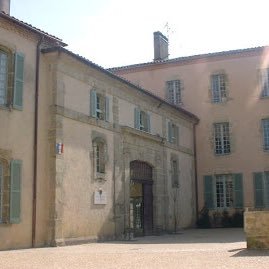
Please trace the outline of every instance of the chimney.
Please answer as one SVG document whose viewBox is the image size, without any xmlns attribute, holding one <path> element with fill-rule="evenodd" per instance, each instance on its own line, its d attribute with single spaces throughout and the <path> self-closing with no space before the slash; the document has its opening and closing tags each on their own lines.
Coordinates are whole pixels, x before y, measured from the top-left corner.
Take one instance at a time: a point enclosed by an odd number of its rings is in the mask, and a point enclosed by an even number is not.
<svg viewBox="0 0 269 269">
<path fill-rule="evenodd" d="M 0 0 L 0 12 L 3 12 L 9 15 L 10 15 L 10 0 Z"/>
<path fill-rule="evenodd" d="M 163 60 L 164 60 L 168 59 L 169 54 L 168 53 L 168 38 L 161 33 L 162 32 L 156 31 L 158 32 L 154 32 L 154 61 Z"/>
</svg>

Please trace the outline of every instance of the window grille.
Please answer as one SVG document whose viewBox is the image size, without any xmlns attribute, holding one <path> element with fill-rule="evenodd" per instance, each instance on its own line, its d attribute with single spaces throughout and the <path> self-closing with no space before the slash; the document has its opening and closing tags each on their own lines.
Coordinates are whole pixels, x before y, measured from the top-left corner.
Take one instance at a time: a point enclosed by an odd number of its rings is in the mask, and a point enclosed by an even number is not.
<svg viewBox="0 0 269 269">
<path fill-rule="evenodd" d="M 220 155 L 226 154 L 230 153 L 230 140 L 229 127 L 229 123 L 217 123 L 215 124 L 214 125 L 214 130 L 215 148 L 215 154 Z"/>
<path fill-rule="evenodd" d="M 218 103 L 223 102 L 226 98 L 227 97 L 226 88 L 225 76 L 226 75 L 222 74 L 211 75 L 211 84 L 212 98 L 212 102 L 214 103 Z"/>
</svg>

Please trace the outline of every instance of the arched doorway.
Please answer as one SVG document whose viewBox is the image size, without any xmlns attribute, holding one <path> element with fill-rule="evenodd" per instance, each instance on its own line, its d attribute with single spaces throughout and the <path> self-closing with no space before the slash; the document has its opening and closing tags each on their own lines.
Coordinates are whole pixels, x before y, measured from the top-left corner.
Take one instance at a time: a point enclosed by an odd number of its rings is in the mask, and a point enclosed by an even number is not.
<svg viewBox="0 0 269 269">
<path fill-rule="evenodd" d="M 153 201 L 152 186 L 153 182 L 152 177 L 152 167 L 145 162 L 139 161 L 132 161 L 130 164 L 130 225 L 134 232 L 134 236 L 148 235 L 152 235 L 153 225 Z"/>
</svg>

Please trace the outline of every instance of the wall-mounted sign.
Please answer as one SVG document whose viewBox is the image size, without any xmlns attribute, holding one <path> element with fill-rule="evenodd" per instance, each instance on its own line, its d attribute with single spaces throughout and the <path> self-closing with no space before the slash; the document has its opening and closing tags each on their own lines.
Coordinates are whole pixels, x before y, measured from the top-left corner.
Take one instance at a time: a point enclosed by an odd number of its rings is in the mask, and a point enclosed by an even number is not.
<svg viewBox="0 0 269 269">
<path fill-rule="evenodd" d="M 63 153 L 63 149 L 64 147 L 63 143 L 56 143 L 56 154 L 62 154 Z"/>
<path fill-rule="evenodd" d="M 107 197 L 106 192 L 102 191 L 98 190 L 100 191 L 95 191 L 94 194 L 94 204 L 98 204 L 102 205 L 107 204 Z"/>
</svg>

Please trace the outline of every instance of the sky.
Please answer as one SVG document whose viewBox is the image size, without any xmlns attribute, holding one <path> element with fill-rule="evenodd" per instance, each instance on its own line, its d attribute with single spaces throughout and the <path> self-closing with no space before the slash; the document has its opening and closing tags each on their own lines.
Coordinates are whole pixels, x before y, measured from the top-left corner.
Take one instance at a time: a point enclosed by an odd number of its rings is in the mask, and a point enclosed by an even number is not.
<svg viewBox="0 0 269 269">
<path fill-rule="evenodd" d="M 11 0 L 11 15 L 49 33 L 58 37 L 68 44 L 68 49 L 106 68 L 153 61 L 153 31 L 160 31 L 169 38 L 169 50 L 170 58 L 227 50 L 269 45 L 268 16 L 269 0 L 263 0 L 155 0 L 138 0 L 134 1 L 126 0 L 50 0 L 43 1 L 30 0 Z"/>
</svg>

